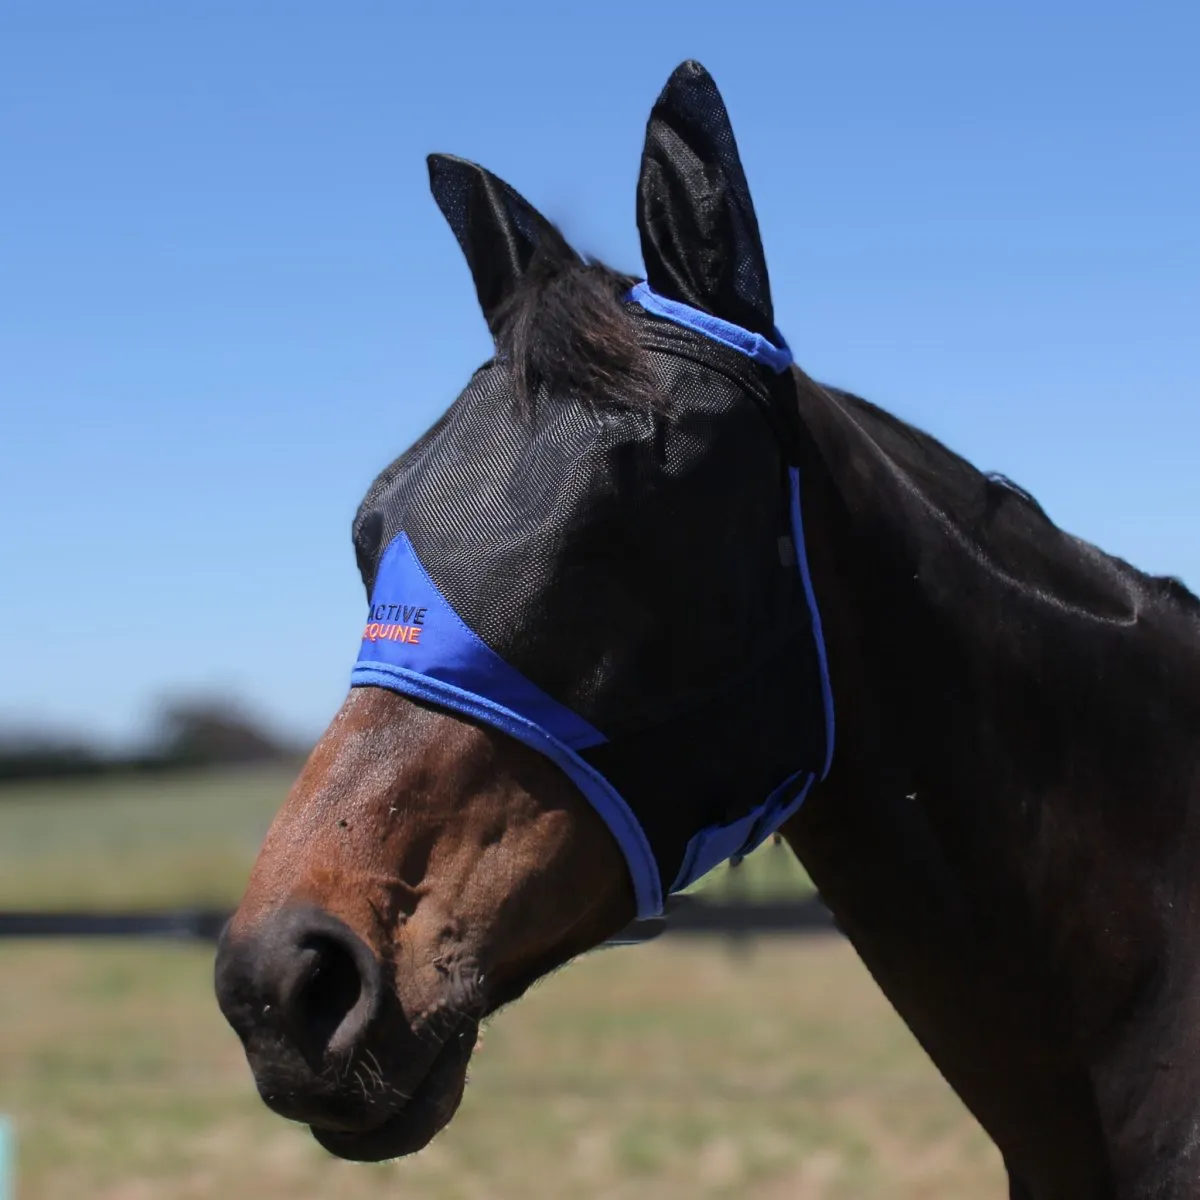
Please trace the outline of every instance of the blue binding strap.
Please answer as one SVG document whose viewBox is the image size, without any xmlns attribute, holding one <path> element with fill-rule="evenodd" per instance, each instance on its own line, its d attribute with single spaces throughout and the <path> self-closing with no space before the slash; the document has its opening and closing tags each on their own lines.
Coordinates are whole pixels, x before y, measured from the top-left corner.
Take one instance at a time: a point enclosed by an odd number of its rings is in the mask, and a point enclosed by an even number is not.
<svg viewBox="0 0 1200 1200">
<path fill-rule="evenodd" d="M 634 286 L 627 295 L 627 299 L 635 302 L 652 314 L 690 329 L 731 348 L 768 367 L 778 375 L 793 363 L 793 355 L 781 334 L 776 329 L 774 343 L 762 336 L 685 304 L 657 295 L 644 281 Z"/>
<path fill-rule="evenodd" d="M 801 502 L 801 484 L 799 468 L 789 467 L 791 523 L 794 546 L 799 570 L 811 618 L 814 644 L 818 660 L 823 706 L 825 738 L 825 758 L 819 779 L 823 781 L 828 775 L 832 765 L 835 742 L 835 714 L 827 654 L 820 613 L 811 578 L 806 548 Z"/>
<path fill-rule="evenodd" d="M 688 842 L 679 871 L 669 890 L 672 894 L 685 888 L 728 859 L 747 855 L 759 846 L 802 806 L 815 777 L 812 773 L 802 771 L 791 776 L 772 792 L 765 801 L 743 817 L 729 824 L 711 826 L 697 832 Z"/>
</svg>

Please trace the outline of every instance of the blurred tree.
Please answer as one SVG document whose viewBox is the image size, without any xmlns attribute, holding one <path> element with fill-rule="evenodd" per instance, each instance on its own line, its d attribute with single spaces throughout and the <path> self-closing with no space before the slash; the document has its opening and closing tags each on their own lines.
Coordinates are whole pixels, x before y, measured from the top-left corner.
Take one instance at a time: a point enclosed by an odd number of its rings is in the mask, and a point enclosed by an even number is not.
<svg viewBox="0 0 1200 1200">
<path fill-rule="evenodd" d="M 13 781 L 50 777 L 94 774 L 103 769 L 104 759 L 97 749 L 80 740 L 56 734 L 25 730 L 0 731 L 0 782 Z"/>
<path fill-rule="evenodd" d="M 233 702 L 207 699 L 181 698 L 164 703 L 159 711 L 157 747 L 160 758 L 175 764 L 194 766 L 278 761 L 296 754 L 297 748 L 271 731 Z"/>
<path fill-rule="evenodd" d="M 136 746 L 119 749 L 92 744 L 82 737 L 31 727 L 0 728 L 0 784 L 30 780 L 164 771 L 179 767 L 196 767 L 264 763 L 301 758 L 305 748 L 277 733 L 233 701 L 223 698 L 179 697 L 158 704 L 149 737 Z"/>
</svg>

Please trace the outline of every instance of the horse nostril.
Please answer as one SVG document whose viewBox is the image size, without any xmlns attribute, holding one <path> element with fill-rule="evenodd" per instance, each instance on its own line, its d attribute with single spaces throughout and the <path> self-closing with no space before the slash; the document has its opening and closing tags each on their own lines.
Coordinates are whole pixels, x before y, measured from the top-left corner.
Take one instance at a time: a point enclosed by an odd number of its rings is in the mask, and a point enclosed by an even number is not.
<svg viewBox="0 0 1200 1200">
<path fill-rule="evenodd" d="M 249 935 L 223 937 L 216 961 L 216 989 L 223 1011 L 245 1043 L 274 1030 L 316 1070 L 322 1069 L 329 1055 L 342 1056 L 355 1047 L 378 1016 L 384 999 L 383 967 L 368 945 L 346 923 L 319 909 L 305 907 L 282 910 Z"/>
<path fill-rule="evenodd" d="M 283 997 L 284 1009 L 291 1020 L 304 1033 L 304 1040 L 320 1048 L 328 1047 L 341 1027 L 363 998 L 364 982 L 353 954 L 339 940 L 327 935 L 313 935 L 305 939 L 300 954 L 302 968 L 288 994 Z"/>
</svg>

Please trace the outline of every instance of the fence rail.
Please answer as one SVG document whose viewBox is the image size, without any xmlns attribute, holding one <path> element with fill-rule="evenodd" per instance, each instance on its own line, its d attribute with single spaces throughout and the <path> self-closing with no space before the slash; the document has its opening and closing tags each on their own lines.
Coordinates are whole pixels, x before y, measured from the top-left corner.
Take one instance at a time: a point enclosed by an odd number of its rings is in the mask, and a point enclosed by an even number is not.
<svg viewBox="0 0 1200 1200">
<path fill-rule="evenodd" d="M 608 942 L 617 945 L 646 942 L 666 933 L 675 936 L 724 934 L 730 936 L 837 933 L 831 914 L 817 897 L 778 901 L 708 900 L 690 896 L 673 897 L 664 917 L 635 921 Z M 0 911 L 0 939 L 32 940 L 58 938 L 83 939 L 135 938 L 215 942 L 231 914 L 225 910 L 194 908 L 155 912 L 112 912 L 78 911 L 41 912 L 16 910 Z"/>
</svg>

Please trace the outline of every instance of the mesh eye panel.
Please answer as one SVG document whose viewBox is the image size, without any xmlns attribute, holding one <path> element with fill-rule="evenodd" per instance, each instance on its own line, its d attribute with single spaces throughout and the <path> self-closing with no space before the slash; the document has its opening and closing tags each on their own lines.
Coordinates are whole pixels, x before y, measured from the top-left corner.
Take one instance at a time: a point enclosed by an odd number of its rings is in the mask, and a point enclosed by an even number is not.
<svg viewBox="0 0 1200 1200">
<path fill-rule="evenodd" d="M 355 541 L 368 592 L 379 551 L 403 529 L 440 590 L 471 629 L 534 683 L 608 733 L 656 719 L 701 698 L 773 651 L 804 622 L 804 603 L 795 574 L 780 563 L 777 540 L 788 531 L 777 452 L 770 430 L 738 382 L 693 359 L 652 351 L 651 360 L 660 388 L 672 398 L 669 416 L 629 410 L 595 411 L 581 403 L 543 397 L 531 416 L 518 416 L 503 365 L 494 364 L 480 371 L 444 417 L 373 485 L 356 522 Z M 757 486 L 729 486 L 750 476 Z"/>
</svg>

